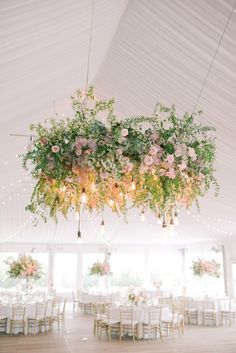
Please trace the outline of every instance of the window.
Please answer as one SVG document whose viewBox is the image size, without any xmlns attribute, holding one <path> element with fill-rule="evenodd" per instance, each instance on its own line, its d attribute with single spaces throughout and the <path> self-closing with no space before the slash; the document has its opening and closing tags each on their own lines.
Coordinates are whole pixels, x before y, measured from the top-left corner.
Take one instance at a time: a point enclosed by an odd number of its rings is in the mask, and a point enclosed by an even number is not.
<svg viewBox="0 0 236 353">
<path fill-rule="evenodd" d="M 57 253 L 56 255 L 55 253 L 54 264 L 54 289 L 55 287 L 58 292 L 71 292 L 75 287 L 76 289 L 77 281 L 77 254 L 73 253 Z"/>
<path fill-rule="evenodd" d="M 111 271 L 113 274 L 111 278 L 111 283 L 112 287 L 142 287 L 144 282 L 144 254 L 112 254 L 110 259 L 111 263 Z"/>
<path fill-rule="evenodd" d="M 168 295 L 171 294 L 176 295 L 180 295 L 182 292 L 182 283 L 183 277 L 182 264 L 182 260 L 180 252 L 174 252 L 150 254 L 149 261 L 150 282 L 154 285 L 155 284 Z"/>
</svg>

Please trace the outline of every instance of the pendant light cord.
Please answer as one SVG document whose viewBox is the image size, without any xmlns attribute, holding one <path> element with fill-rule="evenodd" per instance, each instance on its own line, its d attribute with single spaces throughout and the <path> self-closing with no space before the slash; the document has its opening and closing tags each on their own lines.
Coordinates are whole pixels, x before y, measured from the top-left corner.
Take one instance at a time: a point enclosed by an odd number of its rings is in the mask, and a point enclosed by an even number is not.
<svg viewBox="0 0 236 353">
<path fill-rule="evenodd" d="M 225 33 L 230 21 L 236 5 L 236 0 L 232 8 L 230 13 L 223 31 L 221 37 L 219 41 L 215 52 L 211 62 L 205 78 L 201 88 L 195 104 L 194 108 L 192 112 L 193 115 L 195 111 L 201 97 L 202 93 L 207 81 L 213 65 L 218 52 L 220 47 Z"/>
<path fill-rule="evenodd" d="M 85 89 L 87 93 L 89 79 L 90 65 L 91 52 L 92 44 L 92 33 L 93 29 L 94 13 L 94 4 L 95 0 L 92 0 L 91 18 L 90 21 L 90 30 L 89 43 L 88 58 L 87 63 L 87 67 L 86 84 Z"/>
</svg>

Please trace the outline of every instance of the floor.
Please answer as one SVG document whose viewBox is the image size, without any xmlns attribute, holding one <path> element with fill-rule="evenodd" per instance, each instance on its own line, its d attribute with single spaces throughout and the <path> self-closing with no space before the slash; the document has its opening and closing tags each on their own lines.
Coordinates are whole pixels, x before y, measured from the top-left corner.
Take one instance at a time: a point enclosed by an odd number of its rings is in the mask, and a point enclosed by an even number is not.
<svg viewBox="0 0 236 353">
<path fill-rule="evenodd" d="M 165 338 L 163 345 L 159 340 L 149 342 L 145 340 L 136 341 L 135 343 L 131 340 L 127 340 L 120 342 L 115 339 L 110 343 L 104 336 L 100 342 L 93 335 L 93 319 L 89 316 L 85 316 L 77 312 L 73 314 L 67 314 L 65 331 L 58 333 L 57 328 L 52 332 L 46 334 L 42 334 L 34 336 L 29 335 L 25 337 L 21 334 L 13 336 L 0 335 L 0 353 L 96 353 L 104 352 L 121 353 L 140 353 L 138 352 L 150 353 L 236 353 L 236 324 L 231 327 L 205 327 L 187 326 L 185 330 L 185 335 L 180 338 L 176 337 L 173 341 L 171 338 Z"/>
</svg>

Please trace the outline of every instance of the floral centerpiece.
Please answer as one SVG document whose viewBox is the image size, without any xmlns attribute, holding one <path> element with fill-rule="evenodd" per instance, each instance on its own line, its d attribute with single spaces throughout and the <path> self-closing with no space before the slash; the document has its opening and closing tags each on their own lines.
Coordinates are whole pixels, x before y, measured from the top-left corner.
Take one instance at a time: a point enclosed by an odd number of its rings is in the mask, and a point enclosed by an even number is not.
<svg viewBox="0 0 236 353">
<path fill-rule="evenodd" d="M 133 304 L 137 305 L 138 303 L 143 304 L 141 303 L 145 303 L 146 299 L 146 298 L 141 292 L 136 294 L 137 293 L 132 292 L 128 294 L 128 300 L 132 302 Z"/>
<path fill-rule="evenodd" d="M 209 275 L 210 276 L 219 278 L 221 274 L 220 275 L 219 269 L 220 271 L 221 264 L 216 262 L 215 260 L 210 260 L 212 261 L 201 259 L 196 260 L 198 261 L 193 261 L 192 270 L 193 268 L 193 274 L 201 277 L 205 275 Z"/>
<path fill-rule="evenodd" d="M 95 100 L 94 89 L 90 87 L 87 92 L 77 91 L 72 98 L 72 103 L 75 113 L 75 117 L 63 119 L 51 119 L 49 125 L 41 123 L 32 126 L 33 146 L 23 157 L 23 164 L 25 168 L 31 167 L 31 173 L 36 182 L 30 203 L 26 208 L 36 214 L 40 214 L 46 221 L 48 209 L 50 217 L 56 217 L 59 212 L 66 216 L 71 209 L 79 212 L 82 208 L 91 211 L 103 211 L 106 206 L 118 213 L 125 213 L 131 207 L 136 207 L 142 210 L 150 209 L 156 215 L 163 218 L 163 223 L 171 223 L 178 207 L 188 207 L 208 190 L 213 182 L 218 187 L 214 178 L 215 140 L 207 134 L 212 128 L 202 126 L 194 121 L 201 112 L 190 114 L 186 113 L 179 119 L 173 106 L 169 108 L 158 104 L 152 116 L 138 116 L 119 119 L 114 113 L 114 100 Z"/>
<path fill-rule="evenodd" d="M 5 262 L 8 266 L 9 264 L 9 268 L 7 271 L 8 276 L 11 278 L 28 279 L 32 279 L 37 280 L 41 278 L 42 274 L 42 268 L 40 263 L 36 260 L 29 256 L 23 255 L 25 256 L 21 256 L 18 260 L 14 260 L 13 258 L 9 257 Z"/>
<path fill-rule="evenodd" d="M 110 275 L 111 273 L 110 268 L 110 264 L 106 262 L 101 263 L 103 262 L 96 261 L 91 267 L 89 271 L 89 274 L 92 275 L 97 275 L 101 276 Z"/>
</svg>

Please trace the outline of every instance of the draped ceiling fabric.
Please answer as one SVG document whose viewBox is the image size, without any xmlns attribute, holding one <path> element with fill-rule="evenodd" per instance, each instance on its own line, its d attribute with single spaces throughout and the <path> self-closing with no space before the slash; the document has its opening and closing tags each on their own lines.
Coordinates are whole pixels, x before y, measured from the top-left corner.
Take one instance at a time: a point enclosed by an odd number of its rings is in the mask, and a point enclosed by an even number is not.
<svg viewBox="0 0 236 353">
<path fill-rule="evenodd" d="M 95 0 L 91 59 L 89 82 L 94 84 L 97 94 L 103 97 L 115 97 L 117 112 L 121 117 L 138 114 L 151 114 L 157 101 L 167 105 L 175 104 L 178 112 L 192 111 L 197 103 L 196 111 L 203 110 L 201 120 L 204 125 L 215 126 L 217 142 L 216 176 L 220 185 L 220 195 L 215 199 L 212 190 L 200 202 L 200 216 L 194 206 L 189 215 L 181 211 L 181 224 L 168 242 L 182 244 L 209 241 L 232 241 L 236 235 L 236 185 L 235 181 L 236 165 L 236 8 L 233 12 L 221 42 L 221 37 L 236 0 L 132 0 Z M 75 242 L 77 225 L 72 215 L 69 221 L 60 220 L 58 226 L 52 221 L 34 228 L 29 214 L 24 211 L 32 186 L 32 181 L 22 169 L 20 160 L 15 156 L 24 152 L 29 139 L 21 137 L 9 137 L 10 133 L 29 134 L 28 127 L 30 123 L 41 120 L 55 112 L 59 114 L 70 112 L 68 97 L 79 87 L 85 87 L 89 42 L 89 32 L 92 2 L 88 0 L 1 0 L 0 5 L 0 24 L 2 36 L 0 43 L 1 76 L 0 81 L 1 90 L 0 107 L 1 112 L 0 129 L 0 164 L 1 168 L 0 189 L 1 208 L 0 221 L 0 241 L 24 242 Z M 108 241 L 115 243 L 157 243 L 163 241 L 161 230 L 154 218 L 148 214 L 146 223 L 141 223 L 137 212 L 132 211 L 127 225 L 121 217 L 105 214 Z M 101 217 L 83 215 L 82 230 L 87 243 L 97 242 Z M 209 72 L 214 57 L 214 62 Z"/>
</svg>

